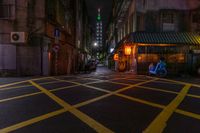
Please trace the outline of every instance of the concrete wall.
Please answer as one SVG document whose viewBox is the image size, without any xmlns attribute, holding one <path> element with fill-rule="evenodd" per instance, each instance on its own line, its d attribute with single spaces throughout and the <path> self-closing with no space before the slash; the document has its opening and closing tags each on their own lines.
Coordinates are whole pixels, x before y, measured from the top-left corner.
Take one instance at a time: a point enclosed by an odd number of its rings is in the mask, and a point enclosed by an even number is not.
<svg viewBox="0 0 200 133">
<path fill-rule="evenodd" d="M 137 9 L 138 11 L 142 11 L 144 12 L 148 10 L 153 10 L 166 9 L 170 9 L 185 10 L 198 8 L 200 4 L 200 1 L 198 0 L 136 0 L 137 2 Z"/>
<path fill-rule="evenodd" d="M 37 31 L 37 33 L 44 33 L 44 9 L 45 11 L 44 4 L 44 0 L 36 1 L 35 9 L 31 10 L 29 6 L 28 7 L 29 2 L 33 2 L 30 0 L 3 0 L 4 4 L 13 4 L 14 6 L 13 15 L 14 13 L 14 18 L 15 19 L 11 18 L 8 20 L 0 20 L 0 25 L 3 27 L 0 27 L 0 53 L 1 57 L 0 66 L 0 71 L 3 70 L 9 73 L 11 71 L 17 74 L 18 75 L 40 75 L 41 73 L 41 53 L 40 42 L 37 42 L 33 44 L 35 45 L 30 45 L 28 40 L 24 43 L 11 43 L 10 40 L 10 33 L 13 32 L 25 32 L 28 39 L 30 39 L 31 35 L 30 33 L 33 33 L 33 31 Z M 30 18 L 33 19 L 33 25 L 30 25 Z M 34 12 L 31 15 L 30 12 Z"/>
</svg>

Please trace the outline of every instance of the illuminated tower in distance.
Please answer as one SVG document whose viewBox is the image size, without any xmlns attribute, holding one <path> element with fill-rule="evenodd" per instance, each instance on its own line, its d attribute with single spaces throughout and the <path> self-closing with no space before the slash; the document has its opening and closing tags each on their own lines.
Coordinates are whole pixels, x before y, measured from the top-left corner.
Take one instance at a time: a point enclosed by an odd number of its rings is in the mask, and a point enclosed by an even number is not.
<svg viewBox="0 0 200 133">
<path fill-rule="evenodd" d="M 102 9 L 98 8 L 98 14 L 96 24 L 96 41 L 100 49 L 102 48 L 102 44 L 103 40 L 102 35 L 102 25 L 101 14 L 101 10 Z"/>
</svg>

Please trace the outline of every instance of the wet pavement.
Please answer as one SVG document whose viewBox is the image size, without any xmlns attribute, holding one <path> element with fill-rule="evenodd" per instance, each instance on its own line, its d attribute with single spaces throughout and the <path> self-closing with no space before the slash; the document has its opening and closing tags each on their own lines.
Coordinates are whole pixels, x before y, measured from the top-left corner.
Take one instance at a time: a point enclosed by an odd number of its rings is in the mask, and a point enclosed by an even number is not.
<svg viewBox="0 0 200 133">
<path fill-rule="evenodd" d="M 15 133 L 85 133 L 93 133 L 97 132 L 102 133 L 156 133 L 160 132 L 167 133 L 175 133 L 179 132 L 184 133 L 199 133 L 200 129 L 200 83 L 196 82 L 190 82 L 166 79 L 162 79 L 155 77 L 151 77 L 143 75 L 136 75 L 129 73 L 117 73 L 110 71 L 103 67 L 99 67 L 97 71 L 90 74 L 85 74 L 65 76 L 47 77 L 42 77 L 31 79 L 25 79 L 14 81 L 1 82 L 0 89 L 0 133 L 12 132 Z"/>
</svg>

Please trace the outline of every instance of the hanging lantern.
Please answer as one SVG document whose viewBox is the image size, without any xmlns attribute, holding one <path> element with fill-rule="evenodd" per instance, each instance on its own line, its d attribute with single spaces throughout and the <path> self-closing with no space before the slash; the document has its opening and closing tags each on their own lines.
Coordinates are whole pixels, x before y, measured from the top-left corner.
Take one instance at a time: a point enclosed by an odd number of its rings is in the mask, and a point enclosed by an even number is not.
<svg viewBox="0 0 200 133">
<path fill-rule="evenodd" d="M 131 56 L 131 46 L 129 46 L 125 45 L 124 49 L 125 51 L 125 55 L 129 56 L 130 54 Z"/>
<path fill-rule="evenodd" d="M 119 54 L 114 54 L 114 60 L 117 61 L 118 61 L 119 56 L 117 55 Z"/>
</svg>

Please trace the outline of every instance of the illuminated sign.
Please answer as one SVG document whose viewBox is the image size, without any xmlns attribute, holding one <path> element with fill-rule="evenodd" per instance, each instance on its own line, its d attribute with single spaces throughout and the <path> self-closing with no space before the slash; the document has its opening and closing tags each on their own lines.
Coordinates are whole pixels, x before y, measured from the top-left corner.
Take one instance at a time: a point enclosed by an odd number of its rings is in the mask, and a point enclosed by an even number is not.
<svg viewBox="0 0 200 133">
<path fill-rule="evenodd" d="M 125 55 L 131 55 L 131 46 L 126 46 L 124 47 L 125 53 Z"/>
<path fill-rule="evenodd" d="M 118 54 L 114 54 L 114 60 L 117 61 L 118 61 L 119 57 Z"/>
</svg>

